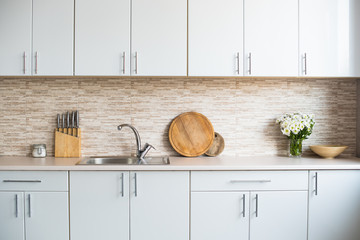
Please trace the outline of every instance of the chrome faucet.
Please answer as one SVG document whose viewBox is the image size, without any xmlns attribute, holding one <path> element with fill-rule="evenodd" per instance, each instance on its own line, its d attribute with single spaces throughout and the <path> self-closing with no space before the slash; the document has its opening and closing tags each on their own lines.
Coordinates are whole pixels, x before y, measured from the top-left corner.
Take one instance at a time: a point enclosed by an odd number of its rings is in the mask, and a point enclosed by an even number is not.
<svg viewBox="0 0 360 240">
<path fill-rule="evenodd" d="M 119 131 L 122 130 L 123 127 L 128 127 L 134 132 L 136 140 L 137 148 L 137 149 L 136 155 L 139 160 L 144 160 L 144 159 L 146 155 L 151 149 L 151 148 L 155 149 L 153 146 L 147 143 L 145 144 L 144 148 L 141 148 L 141 141 L 139 133 L 136 128 L 129 124 L 122 124 L 117 127 Z"/>
</svg>

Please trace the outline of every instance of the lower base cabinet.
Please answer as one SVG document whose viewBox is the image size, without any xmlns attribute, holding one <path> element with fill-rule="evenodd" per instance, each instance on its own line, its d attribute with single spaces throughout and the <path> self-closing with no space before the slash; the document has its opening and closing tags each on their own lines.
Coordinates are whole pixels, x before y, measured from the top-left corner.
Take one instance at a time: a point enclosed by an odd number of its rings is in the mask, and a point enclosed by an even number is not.
<svg viewBox="0 0 360 240">
<path fill-rule="evenodd" d="M 191 240 L 219 240 L 223 239 L 230 240 L 307 240 L 308 180 L 307 182 L 308 172 L 304 171 L 290 172 L 278 172 L 274 171 L 264 172 L 235 171 L 233 172 L 192 172 L 191 213 Z"/>
<path fill-rule="evenodd" d="M 189 238 L 189 173 L 180 171 L 142 171 L 137 172 L 127 171 L 123 172 L 113 171 L 74 171 L 70 173 L 70 229 L 71 240 L 96 240 L 100 239 L 113 240 L 129 240 L 131 235 L 131 240 L 142 240 L 146 239 L 167 240 L 183 240 Z"/>
<path fill-rule="evenodd" d="M 320 170 L 318 171 L 310 171 L 309 178 L 309 233 L 308 240 L 360 240 L 360 170 Z"/>
</svg>

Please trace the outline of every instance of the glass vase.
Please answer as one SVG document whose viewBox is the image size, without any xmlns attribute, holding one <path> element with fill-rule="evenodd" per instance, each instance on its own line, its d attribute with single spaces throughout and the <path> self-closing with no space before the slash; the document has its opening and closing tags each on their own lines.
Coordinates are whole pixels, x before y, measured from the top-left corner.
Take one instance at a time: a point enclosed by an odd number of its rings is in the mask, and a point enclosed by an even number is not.
<svg viewBox="0 0 360 240">
<path fill-rule="evenodd" d="M 304 140 L 300 139 L 290 139 L 290 152 L 289 156 L 292 157 L 301 157 L 302 153 L 302 141 Z"/>
</svg>

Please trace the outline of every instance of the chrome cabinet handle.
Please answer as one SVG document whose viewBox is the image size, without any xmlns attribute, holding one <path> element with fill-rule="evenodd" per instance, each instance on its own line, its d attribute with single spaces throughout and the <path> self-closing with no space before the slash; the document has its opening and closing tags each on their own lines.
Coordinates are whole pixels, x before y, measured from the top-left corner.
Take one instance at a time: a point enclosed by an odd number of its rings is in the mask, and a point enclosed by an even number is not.
<svg viewBox="0 0 360 240">
<path fill-rule="evenodd" d="M 134 173 L 134 177 L 135 187 L 135 197 L 137 197 L 137 173 Z"/>
<path fill-rule="evenodd" d="M 28 198 L 29 210 L 29 218 L 33 217 L 32 216 L 32 212 L 31 199 L 31 194 L 28 194 Z"/>
<path fill-rule="evenodd" d="M 18 218 L 19 209 L 18 198 L 18 194 L 16 194 L 15 197 L 15 207 L 16 207 L 15 211 L 16 209 L 15 214 L 16 218 Z"/>
<path fill-rule="evenodd" d="M 307 75 L 307 55 L 308 54 L 304 53 L 304 75 Z"/>
<path fill-rule="evenodd" d="M 317 197 L 318 193 L 318 174 L 316 171 L 314 176 L 315 180 L 315 187 L 314 192 Z"/>
<path fill-rule="evenodd" d="M 135 71 L 134 69 L 135 74 L 138 74 L 138 54 L 139 53 L 135 52 Z"/>
<path fill-rule="evenodd" d="M 241 53 L 237 52 L 236 57 L 237 63 L 237 67 L 236 72 L 239 76 L 240 74 L 240 54 Z"/>
<path fill-rule="evenodd" d="M 248 64 L 248 72 L 250 76 L 252 73 L 252 54 L 250 51 L 248 58 L 249 63 Z"/>
<path fill-rule="evenodd" d="M 122 57 L 122 63 L 123 61 L 122 69 L 122 73 L 125 74 L 125 52 L 123 52 Z"/>
<path fill-rule="evenodd" d="M 271 180 L 269 179 L 258 179 L 250 180 L 252 179 L 246 180 L 246 179 L 244 180 L 230 180 L 230 183 L 251 183 L 255 182 L 264 183 L 271 182 Z"/>
<path fill-rule="evenodd" d="M 246 195 L 244 194 L 243 193 L 242 202 L 242 209 L 243 207 L 242 211 L 242 215 L 245 219 L 245 204 L 246 198 L 245 200 Z"/>
<path fill-rule="evenodd" d="M 124 197 L 124 173 L 122 173 L 121 176 L 121 182 L 122 180 L 121 187 L 121 196 Z"/>
<path fill-rule="evenodd" d="M 35 74 L 39 73 L 38 72 L 38 53 L 36 50 L 35 57 Z"/>
<path fill-rule="evenodd" d="M 23 73 L 26 74 L 26 53 L 24 50 L 23 57 L 23 65 L 24 69 L 23 67 Z"/>
<path fill-rule="evenodd" d="M 258 209 L 259 211 L 258 204 L 259 200 L 258 195 L 257 193 L 255 197 L 256 203 L 255 216 L 258 217 Z"/>
<path fill-rule="evenodd" d="M 3 180 L 4 183 L 41 183 L 41 180 Z"/>
</svg>

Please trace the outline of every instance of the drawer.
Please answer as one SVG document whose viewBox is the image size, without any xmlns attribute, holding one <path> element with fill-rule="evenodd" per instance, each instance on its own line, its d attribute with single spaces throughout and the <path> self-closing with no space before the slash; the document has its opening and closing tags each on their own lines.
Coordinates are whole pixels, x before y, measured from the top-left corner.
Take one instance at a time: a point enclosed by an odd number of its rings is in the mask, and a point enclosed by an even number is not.
<svg viewBox="0 0 360 240">
<path fill-rule="evenodd" d="M 227 191 L 246 190 L 248 191 L 253 190 L 308 190 L 308 171 L 191 171 L 191 191 Z"/>
<path fill-rule="evenodd" d="M 0 190 L 23 191 L 68 191 L 68 175 L 67 171 L 0 171 Z"/>
</svg>

